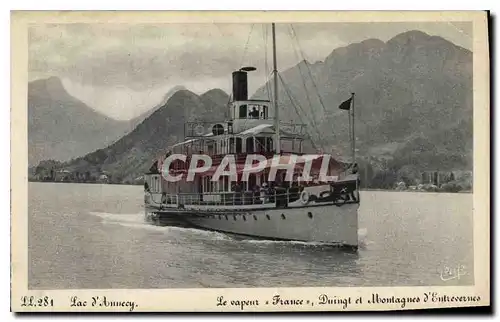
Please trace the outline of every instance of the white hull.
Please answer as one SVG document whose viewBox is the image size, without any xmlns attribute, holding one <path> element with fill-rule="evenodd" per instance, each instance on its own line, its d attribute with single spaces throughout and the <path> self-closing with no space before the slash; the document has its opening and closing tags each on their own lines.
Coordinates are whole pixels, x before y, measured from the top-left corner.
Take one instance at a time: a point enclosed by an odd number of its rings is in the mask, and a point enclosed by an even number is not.
<svg viewBox="0 0 500 322">
<path fill-rule="evenodd" d="M 186 222 L 195 226 L 206 229 L 267 239 L 290 240 L 327 243 L 357 248 L 358 244 L 358 213 L 359 203 L 349 203 L 339 206 L 328 204 L 286 208 L 275 208 L 259 210 L 242 209 L 233 211 L 215 212 L 209 211 L 172 209 L 160 211 L 156 210 L 155 215 Z"/>
</svg>

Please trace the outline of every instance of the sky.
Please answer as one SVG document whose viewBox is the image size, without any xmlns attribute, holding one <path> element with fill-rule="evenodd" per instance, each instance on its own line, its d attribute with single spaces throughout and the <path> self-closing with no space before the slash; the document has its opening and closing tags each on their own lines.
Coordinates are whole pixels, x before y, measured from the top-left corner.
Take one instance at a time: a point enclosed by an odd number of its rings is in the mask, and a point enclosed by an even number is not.
<svg viewBox="0 0 500 322">
<path fill-rule="evenodd" d="M 249 93 L 256 91 L 266 80 L 272 68 L 271 26 L 258 24 L 79 24 L 48 24 L 32 25 L 29 30 L 29 79 L 33 80 L 53 76 L 59 77 L 68 92 L 91 107 L 115 119 L 127 120 L 137 116 L 161 102 L 168 91 L 175 86 L 183 86 L 199 95 L 213 88 L 219 88 L 229 93 L 231 89 L 231 72 L 243 66 L 255 66 L 257 70 L 249 74 Z M 472 25 L 466 22 L 368 23 L 326 23 L 276 24 L 278 70 L 282 71 L 292 67 L 304 58 L 310 62 L 323 61 L 334 49 L 371 38 L 387 41 L 398 34 L 410 30 L 419 30 L 432 35 L 440 36 L 464 48 L 472 50 Z"/>
</svg>

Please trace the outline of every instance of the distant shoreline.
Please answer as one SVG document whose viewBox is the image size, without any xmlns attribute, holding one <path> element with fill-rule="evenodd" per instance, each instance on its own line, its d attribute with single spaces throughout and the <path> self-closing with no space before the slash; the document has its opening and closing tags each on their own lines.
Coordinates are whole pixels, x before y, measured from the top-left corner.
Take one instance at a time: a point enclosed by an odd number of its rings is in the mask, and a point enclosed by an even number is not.
<svg viewBox="0 0 500 322">
<path fill-rule="evenodd" d="M 80 184 L 99 185 L 117 185 L 124 186 L 122 185 L 131 186 L 143 186 L 142 182 L 137 184 L 123 183 L 118 183 L 94 182 L 84 182 L 64 181 L 52 181 L 32 180 L 28 180 L 29 183 L 48 183 L 67 184 Z"/>
<path fill-rule="evenodd" d="M 448 191 L 435 191 L 415 190 L 404 190 L 388 189 L 384 189 L 366 188 L 362 188 L 364 189 L 360 189 L 360 191 L 377 191 L 396 192 L 403 192 L 422 193 L 468 193 L 472 194 L 474 192 L 467 190 L 454 192 Z"/>
<path fill-rule="evenodd" d="M 444 191 L 434 191 L 412 190 L 405 190 L 387 189 L 367 188 L 363 188 L 359 191 L 369 191 L 392 192 L 401 192 L 424 193 L 463 193 L 472 194 L 472 191 L 460 191 L 456 192 Z M 109 185 L 130 186 L 142 186 L 142 184 L 119 183 L 112 183 L 90 182 L 81 182 L 59 181 L 44 181 L 28 180 L 28 182 L 45 183 L 58 183 L 58 184 L 62 183 L 69 184 L 81 184 L 104 185 Z"/>
</svg>

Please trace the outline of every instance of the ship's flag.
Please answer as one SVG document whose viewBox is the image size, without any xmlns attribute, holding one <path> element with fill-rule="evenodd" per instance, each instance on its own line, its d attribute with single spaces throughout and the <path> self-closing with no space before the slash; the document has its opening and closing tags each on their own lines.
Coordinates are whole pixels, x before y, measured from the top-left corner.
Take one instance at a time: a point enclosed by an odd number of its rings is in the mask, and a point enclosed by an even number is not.
<svg viewBox="0 0 500 322">
<path fill-rule="evenodd" d="M 158 160 L 156 160 L 152 165 L 149 170 L 150 172 L 155 173 L 158 171 Z"/>
<path fill-rule="evenodd" d="M 350 110 L 351 106 L 352 97 L 347 100 L 343 102 L 339 105 L 339 109 L 346 110 Z"/>
</svg>

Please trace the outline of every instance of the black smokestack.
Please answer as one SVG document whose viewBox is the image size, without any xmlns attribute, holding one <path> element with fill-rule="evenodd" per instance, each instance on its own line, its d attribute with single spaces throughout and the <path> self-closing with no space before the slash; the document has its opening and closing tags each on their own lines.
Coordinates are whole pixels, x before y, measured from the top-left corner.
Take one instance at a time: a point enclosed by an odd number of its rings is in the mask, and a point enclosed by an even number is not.
<svg viewBox="0 0 500 322">
<path fill-rule="evenodd" d="M 243 71 L 236 71 L 232 73 L 233 81 L 233 100 L 236 101 L 243 101 L 248 100 L 248 87 L 247 72 Z"/>
</svg>

